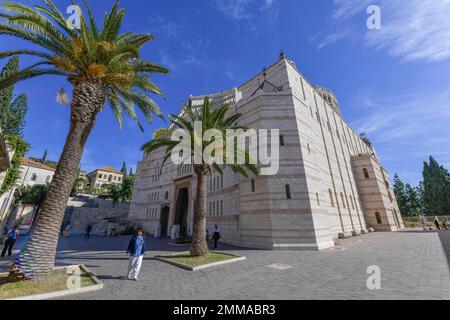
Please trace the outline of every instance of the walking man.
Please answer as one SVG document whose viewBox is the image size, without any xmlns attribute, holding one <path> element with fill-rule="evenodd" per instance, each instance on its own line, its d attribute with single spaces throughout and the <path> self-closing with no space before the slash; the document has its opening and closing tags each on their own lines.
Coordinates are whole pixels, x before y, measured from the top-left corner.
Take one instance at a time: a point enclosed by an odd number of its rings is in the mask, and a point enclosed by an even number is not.
<svg viewBox="0 0 450 320">
<path fill-rule="evenodd" d="M 217 249 L 217 245 L 218 241 L 221 237 L 220 229 L 219 228 L 217 224 L 216 224 L 214 228 L 213 235 L 214 245 L 214 249 Z"/>
<path fill-rule="evenodd" d="M 11 256 L 12 254 L 12 249 L 19 235 L 19 232 L 17 226 L 15 227 L 7 233 L 6 239 L 3 250 L 1 254 L 1 258 L 2 256 L 3 258 L 8 250 L 8 256 Z"/>
<path fill-rule="evenodd" d="M 90 225 L 88 225 L 86 229 L 85 239 L 90 239 L 90 234 L 92 230 L 92 226 Z"/>
<path fill-rule="evenodd" d="M 129 259 L 128 274 L 128 279 L 138 281 L 138 277 L 142 263 L 144 255 L 147 249 L 146 242 L 144 235 L 142 230 L 138 230 L 136 236 L 133 236 L 129 243 L 127 251 L 130 255 Z"/>
<path fill-rule="evenodd" d="M 446 231 L 447 229 L 448 231 L 447 222 L 447 218 L 444 218 L 442 224 Z"/>
<path fill-rule="evenodd" d="M 441 230 L 440 224 L 439 220 L 437 216 L 435 216 L 435 218 L 434 222 L 436 226 L 437 229 L 440 230 Z"/>
</svg>

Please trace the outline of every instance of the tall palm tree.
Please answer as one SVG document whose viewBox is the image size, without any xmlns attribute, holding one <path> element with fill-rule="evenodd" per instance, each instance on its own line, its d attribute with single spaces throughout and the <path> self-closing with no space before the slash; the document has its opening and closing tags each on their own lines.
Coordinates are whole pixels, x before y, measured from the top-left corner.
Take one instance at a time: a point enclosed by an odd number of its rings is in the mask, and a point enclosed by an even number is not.
<svg viewBox="0 0 450 320">
<path fill-rule="evenodd" d="M 86 0 L 83 1 L 88 15 L 80 14 L 81 25 L 79 29 L 72 29 L 59 9 L 49 0 L 45 0 L 45 6 L 37 5 L 32 7 L 14 2 L 4 2 L 2 6 L 6 13 L 0 13 L 0 18 L 4 19 L 0 26 L 0 35 L 7 35 L 25 40 L 36 46 L 35 50 L 25 49 L 0 52 L 0 59 L 17 55 L 29 55 L 43 59 L 1 80 L 0 89 L 10 86 L 20 81 L 44 75 L 55 75 L 65 77 L 73 87 L 70 118 L 70 129 L 52 182 L 37 222 L 27 242 L 10 270 L 10 276 L 14 278 L 21 277 L 32 278 L 46 274 L 53 270 L 59 230 L 71 189 L 76 178 L 82 154 L 87 140 L 94 126 L 98 115 L 108 102 L 121 127 L 123 112 L 129 116 L 142 128 L 135 111 L 135 105 L 144 114 L 148 122 L 152 122 L 152 113 L 162 117 L 158 107 L 148 94 L 162 95 L 161 90 L 147 77 L 152 73 L 166 74 L 169 70 L 140 58 L 141 47 L 153 39 L 151 34 L 120 33 L 120 29 L 125 13 L 125 9 L 119 9 L 117 0 L 110 11 L 105 14 L 102 27 L 98 28 Z"/>
<path fill-rule="evenodd" d="M 180 116 L 174 115 L 169 115 L 171 121 L 171 125 L 169 129 L 161 129 L 155 132 L 152 140 L 143 145 L 142 149 L 147 156 L 161 148 L 165 148 L 165 157 L 162 166 L 169 158 L 179 142 L 171 140 L 171 135 L 174 129 L 180 129 L 188 133 L 191 140 L 190 146 L 191 146 L 190 154 L 182 156 L 185 162 L 193 163 L 197 140 L 194 123 L 196 122 L 201 123 L 203 133 L 213 128 L 221 133 L 222 141 L 226 141 L 226 131 L 229 129 L 241 129 L 246 130 L 247 128 L 236 125 L 241 116 L 239 113 L 229 116 L 230 105 L 226 105 L 216 108 L 211 108 L 209 98 L 206 96 L 202 108 L 192 109 L 187 106 L 184 107 Z M 206 182 L 206 177 L 211 174 L 213 170 L 223 174 L 222 166 L 215 162 L 211 163 L 202 157 L 201 163 L 194 163 L 193 168 L 197 178 L 197 184 L 195 204 L 195 210 L 193 218 L 193 229 L 191 249 L 190 253 L 192 257 L 207 256 L 208 250 L 205 234 L 206 226 L 206 205 L 207 201 Z M 235 158 L 238 153 L 242 154 L 245 160 L 245 164 L 226 163 L 226 145 L 221 151 L 221 162 L 232 169 L 232 171 L 240 174 L 248 178 L 250 172 L 257 176 L 259 173 L 259 169 L 257 165 L 253 163 L 247 150 L 239 149 L 235 140 L 232 151 Z M 215 140 L 208 142 L 203 142 L 201 146 L 202 154 L 208 146 L 212 144 Z"/>
</svg>

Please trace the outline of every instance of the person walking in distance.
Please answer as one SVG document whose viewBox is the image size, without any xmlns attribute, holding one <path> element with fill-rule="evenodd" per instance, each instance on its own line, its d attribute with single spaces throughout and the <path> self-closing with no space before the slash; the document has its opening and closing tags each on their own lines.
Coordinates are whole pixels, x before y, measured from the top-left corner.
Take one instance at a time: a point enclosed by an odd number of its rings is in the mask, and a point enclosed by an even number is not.
<svg viewBox="0 0 450 320">
<path fill-rule="evenodd" d="M 90 234 L 92 230 L 92 226 L 90 225 L 88 225 L 86 229 L 85 239 L 90 239 Z"/>
<path fill-rule="evenodd" d="M 214 245 L 214 249 L 217 249 L 217 245 L 218 241 L 221 237 L 221 233 L 219 228 L 217 224 L 216 224 L 214 228 L 213 235 Z"/>
<path fill-rule="evenodd" d="M 8 250 L 8 256 L 11 256 L 13 247 L 17 239 L 18 239 L 19 233 L 18 227 L 16 226 L 7 233 L 6 238 L 6 239 L 3 250 L 2 249 L 1 258 L 2 256 L 3 258 Z"/>
<path fill-rule="evenodd" d="M 444 218 L 442 223 L 442 227 L 443 226 L 445 230 L 448 230 L 447 223 L 447 218 Z"/>
<path fill-rule="evenodd" d="M 440 230 L 441 230 L 440 224 L 439 220 L 437 216 L 435 216 L 435 218 L 434 222 L 436 226 L 437 229 Z"/>
<path fill-rule="evenodd" d="M 129 243 L 127 250 L 127 254 L 129 254 L 128 279 L 138 281 L 138 278 L 144 256 L 147 249 L 145 237 L 142 230 L 138 230 L 136 235 L 132 237 Z"/>
</svg>

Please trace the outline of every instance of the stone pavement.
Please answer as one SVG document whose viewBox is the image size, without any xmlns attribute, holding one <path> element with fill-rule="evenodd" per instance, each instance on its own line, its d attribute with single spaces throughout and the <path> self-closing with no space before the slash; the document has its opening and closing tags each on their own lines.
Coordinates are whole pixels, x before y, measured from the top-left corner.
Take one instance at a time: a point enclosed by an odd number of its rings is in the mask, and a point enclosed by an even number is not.
<svg viewBox="0 0 450 320">
<path fill-rule="evenodd" d="M 80 237 L 72 237 L 60 240 L 58 258 L 58 264 L 83 263 L 106 284 L 103 290 L 76 296 L 67 297 L 67 299 L 180 299 L 184 300 L 221 299 L 352 299 L 450 299 L 450 231 L 438 233 L 434 232 L 410 231 L 393 233 L 376 233 L 345 240 L 337 247 L 319 252 L 311 251 L 269 251 L 241 249 L 222 245 L 222 250 L 246 256 L 246 261 L 217 267 L 201 271 L 191 272 L 152 259 L 151 256 L 163 253 L 187 250 L 189 248 L 169 245 L 167 240 L 149 238 L 151 251 L 144 261 L 139 283 L 121 278 L 126 273 L 128 257 L 124 253 L 129 237 L 109 238 L 92 238 L 86 241 Z M 367 268 L 375 264 L 381 268 L 381 290 L 371 290 L 367 289 Z M 285 270 L 266 267 L 274 264 L 287 265 Z M 0 271 L 7 267 L 7 261 L 1 261 Z"/>
</svg>

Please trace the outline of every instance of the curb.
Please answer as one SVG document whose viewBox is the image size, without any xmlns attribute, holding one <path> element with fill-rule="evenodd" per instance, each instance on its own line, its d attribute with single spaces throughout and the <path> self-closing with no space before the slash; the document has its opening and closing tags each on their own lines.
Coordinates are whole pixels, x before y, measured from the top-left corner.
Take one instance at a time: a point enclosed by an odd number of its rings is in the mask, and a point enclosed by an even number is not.
<svg viewBox="0 0 450 320">
<path fill-rule="evenodd" d="M 161 256 L 155 256 L 154 259 L 163 262 L 179 267 L 186 270 L 193 271 L 203 270 L 204 269 L 213 267 L 227 264 L 246 260 L 246 257 L 238 256 L 226 253 L 222 253 L 222 254 L 231 256 L 235 256 L 236 257 L 231 259 L 202 265 L 193 267 L 191 266 L 176 262 Z"/>
<path fill-rule="evenodd" d="M 52 292 L 32 295 L 13 298 L 6 300 L 43 300 L 55 298 L 72 295 L 90 292 L 99 290 L 103 289 L 104 285 L 86 266 L 82 265 L 77 265 L 86 273 L 87 273 L 96 284 L 91 286 L 83 287 L 75 289 L 71 289 Z M 61 269 L 65 269 L 68 267 L 56 267 L 55 270 Z"/>
</svg>

